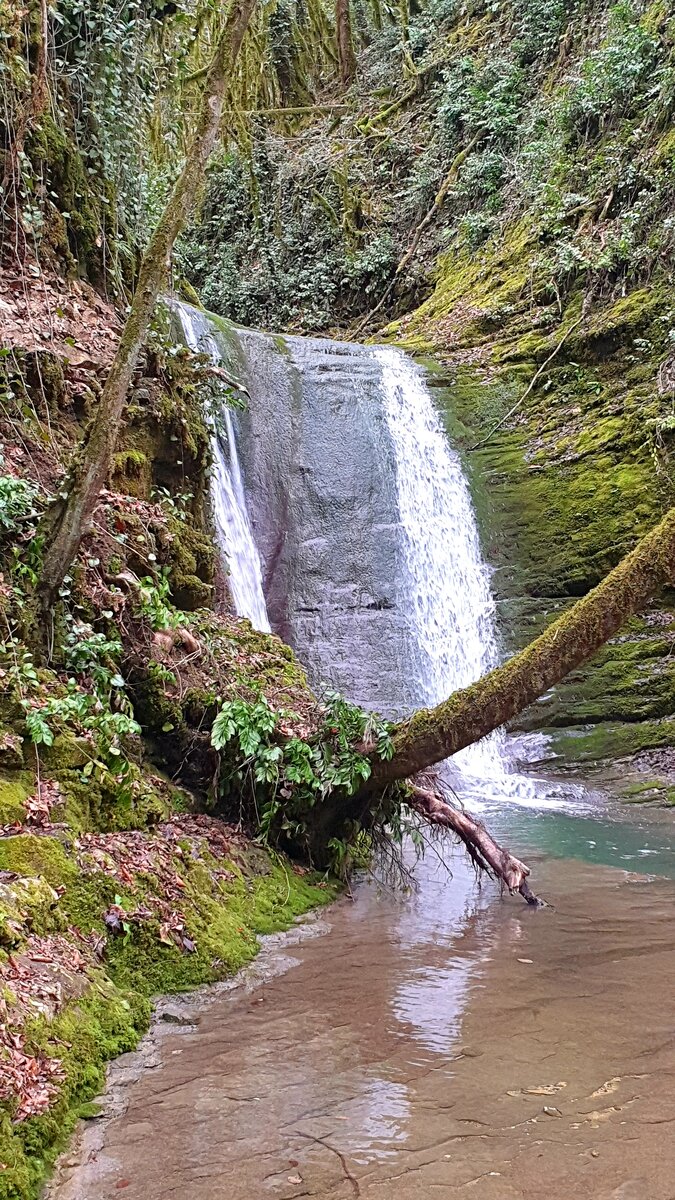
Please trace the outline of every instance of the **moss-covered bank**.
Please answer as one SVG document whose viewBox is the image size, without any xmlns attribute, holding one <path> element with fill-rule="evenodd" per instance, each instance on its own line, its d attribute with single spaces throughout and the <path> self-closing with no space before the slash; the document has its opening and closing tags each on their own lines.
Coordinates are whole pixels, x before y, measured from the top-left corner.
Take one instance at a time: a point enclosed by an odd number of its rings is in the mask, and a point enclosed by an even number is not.
<svg viewBox="0 0 675 1200">
<path fill-rule="evenodd" d="M 0 441 L 6 449 L 0 467 L 0 778 L 0 1200 L 31 1200 L 76 1120 L 102 1086 L 106 1061 L 134 1046 L 149 1022 L 152 995 L 192 988 L 231 975 L 257 953 L 257 936 L 288 926 L 296 916 L 334 896 L 334 885 L 256 843 L 255 813 L 243 800 L 245 776 L 241 760 L 225 764 L 210 742 L 213 721 L 224 701 L 264 705 L 283 718 L 285 735 L 303 737 L 316 728 L 320 708 L 291 649 L 229 613 L 225 572 L 217 568 L 208 501 L 210 441 L 204 414 L 210 401 L 224 402 L 223 387 L 203 358 L 174 345 L 161 313 L 130 391 L 110 479 L 55 607 L 48 636 L 32 616 L 30 591 L 40 572 L 42 548 L 40 518 L 94 409 L 106 363 L 96 358 L 95 327 L 62 282 L 50 281 L 74 314 L 83 351 L 74 365 L 59 342 L 42 352 L 14 348 L 1 359 L 0 379 L 7 406 L 0 415 Z M 227 764 L 234 774 L 225 797 L 218 782 Z"/>
<path fill-rule="evenodd" d="M 163 823 L 154 831 L 80 835 L 63 825 L 36 831 L 23 826 L 0 835 L 0 1005 L 7 1041 L 0 1040 L 0 1060 L 11 1077 L 0 1088 L 0 1197 L 4 1200 L 31 1200 L 78 1117 L 102 1086 L 106 1061 L 134 1046 L 148 1025 L 153 994 L 187 989 L 227 976 L 251 960 L 257 951 L 257 936 L 287 927 L 297 915 L 333 897 L 335 889 L 279 857 L 274 859 L 216 818 L 181 816 Z"/>
</svg>

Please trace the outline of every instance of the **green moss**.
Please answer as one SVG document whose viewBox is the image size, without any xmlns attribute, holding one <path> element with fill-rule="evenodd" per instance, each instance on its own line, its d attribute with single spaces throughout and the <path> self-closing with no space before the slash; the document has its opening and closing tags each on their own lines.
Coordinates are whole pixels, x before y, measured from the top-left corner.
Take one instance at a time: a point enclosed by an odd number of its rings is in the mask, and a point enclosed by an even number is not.
<svg viewBox="0 0 675 1200">
<path fill-rule="evenodd" d="M 655 804 L 662 807 L 669 807 L 675 805 L 675 787 L 668 784 L 662 779 L 652 779 L 644 782 L 630 784 L 621 791 L 621 798 L 625 803 L 636 804 Z"/>
<path fill-rule="evenodd" d="M 333 898 L 335 888 L 318 885 L 318 877 L 298 876 L 284 859 L 272 859 L 253 847 L 241 852 L 238 863 L 215 861 L 205 849 L 198 859 L 189 854 L 174 863 L 186 885 L 179 906 L 186 919 L 186 931 L 197 947 L 191 954 L 160 940 L 160 915 L 129 923 L 129 935 L 109 938 L 104 967 L 92 967 L 81 995 L 73 999 L 51 1023 L 38 1019 L 27 1030 L 29 1049 L 55 1055 L 61 1060 L 66 1077 L 55 1105 L 44 1115 L 12 1126 L 9 1109 L 0 1105 L 0 1159 L 8 1168 L 0 1173 L 0 1200 L 32 1200 L 57 1152 L 62 1148 L 82 1108 L 103 1086 L 105 1062 L 134 1046 L 149 1022 L 151 997 L 157 993 L 179 991 L 225 977 L 252 960 L 258 949 L 257 935 L 286 928 L 296 916 Z M 153 895 L 167 902 L 160 882 L 151 875 L 140 877 L 124 889 L 105 872 L 83 873 L 67 855 L 66 848 L 53 838 L 27 835 L 0 840 L 0 868 L 39 875 L 63 891 L 57 903 L 51 890 L 44 899 L 43 912 L 36 902 L 32 926 L 37 931 L 76 929 L 105 934 L 104 913 L 115 902 L 131 913 L 142 903 L 151 908 Z M 221 877 L 226 868 L 231 878 Z"/>
<path fill-rule="evenodd" d="M 238 869 L 235 880 L 222 883 L 214 890 L 208 868 L 209 860 L 207 855 L 199 864 L 192 864 L 185 874 L 189 934 L 196 944 L 196 951 L 188 955 L 158 941 L 157 929 L 149 925 L 136 931 L 126 945 L 119 938 L 112 944 L 110 954 L 110 973 L 119 986 L 155 993 L 186 990 L 203 983 L 227 977 L 252 960 L 258 951 L 257 935 L 271 933 L 287 927 L 295 917 L 333 897 L 333 890 L 316 887 L 316 880 L 297 877 L 288 866 L 272 866 L 268 875 L 248 878 Z"/>
<path fill-rule="evenodd" d="M 675 677 L 671 667 L 672 642 L 671 638 L 646 636 L 644 623 L 637 622 L 638 628 L 627 632 L 625 641 L 608 643 L 584 668 L 572 672 L 550 693 L 517 718 L 517 728 L 536 729 L 625 720 L 631 722 L 668 716 L 675 710 Z"/>
<path fill-rule="evenodd" d="M 199 295 L 191 283 L 182 275 L 175 283 L 175 291 L 183 300 L 197 308 L 203 308 Z"/>
<path fill-rule="evenodd" d="M 54 773 L 60 771 L 72 771 L 80 769 L 86 765 L 91 759 L 91 745 L 85 739 L 76 737 L 73 733 L 56 733 L 52 746 L 40 746 L 40 755 L 42 766 L 47 773 Z"/>
<path fill-rule="evenodd" d="M 53 887 L 58 887 L 72 881 L 77 876 L 77 868 L 72 860 L 68 858 L 64 845 L 54 837 L 29 834 L 21 834 L 14 836 L 0 839 L 0 870 L 15 872 L 21 876 L 41 876 Z"/>
<path fill-rule="evenodd" d="M 459 367 L 452 373 L 450 386 L 437 390 L 451 436 L 470 446 L 488 438 L 467 460 L 480 522 L 489 533 L 488 555 L 500 569 L 496 581 L 500 594 L 546 596 L 580 595 L 596 584 L 642 534 L 661 517 L 665 498 L 643 432 L 638 443 L 631 421 L 612 412 L 614 384 L 608 380 L 606 397 L 595 371 L 575 367 L 558 375 L 558 385 L 565 395 L 552 407 L 550 389 L 528 397 L 515 429 L 506 427 L 487 435 L 517 401 L 524 384 L 474 367 Z"/>
<path fill-rule="evenodd" d="M 151 464 L 144 450 L 134 447 L 128 447 L 114 454 L 111 473 L 118 487 L 122 484 L 127 493 L 138 496 L 142 498 L 149 497 L 151 490 Z"/>
<path fill-rule="evenodd" d="M 431 346 L 441 350 L 446 331 L 444 323 L 460 305 L 470 306 L 457 314 L 457 324 L 463 344 L 474 344 L 493 339 L 495 331 L 507 325 L 514 307 L 519 305 L 528 283 L 529 263 L 533 242 L 532 230 L 527 220 L 522 220 L 503 231 L 499 238 L 474 251 L 464 248 L 455 248 L 440 258 L 436 286 L 430 298 L 405 323 L 405 342 L 410 345 L 410 338 L 421 337 Z M 384 332 L 391 337 L 400 337 L 400 325 L 394 324 Z"/>
<path fill-rule="evenodd" d="M 551 746 L 554 753 L 562 756 L 565 762 L 576 763 L 589 763 L 627 757 L 643 750 L 672 746 L 675 742 L 675 719 L 665 719 L 658 721 L 648 721 L 631 724 L 600 724 L 589 727 L 578 727 L 552 731 Z"/>
<path fill-rule="evenodd" d="M 0 947 L 7 949 L 14 949 L 21 942 L 21 929 L 27 927 L 36 930 L 51 928 L 55 925 L 54 913 L 57 905 L 57 894 L 42 876 L 37 877 L 23 877 L 4 884 L 0 882 Z"/>
<path fill-rule="evenodd" d="M 38 177 L 43 178 L 50 193 L 58 197 L 58 207 L 52 203 L 45 209 L 45 225 L 42 235 L 43 244 L 69 272 L 76 270 L 96 283 L 104 279 L 102 244 L 114 248 L 117 238 L 106 239 L 106 206 L 112 198 L 112 188 L 99 180 L 93 185 L 75 140 L 49 113 L 44 113 L 38 126 L 31 130 L 26 141 L 26 149 Z M 61 212 L 68 212 L 68 218 L 64 219 Z"/>
<path fill-rule="evenodd" d="M 150 1005 L 148 1000 L 136 994 L 124 995 L 117 992 L 100 972 L 96 972 L 89 994 L 72 1004 L 52 1021 L 35 1020 L 27 1030 L 27 1049 L 33 1053 L 43 1052 L 59 1059 L 65 1072 L 65 1080 L 54 1105 L 45 1115 L 29 1119 L 16 1126 L 11 1124 L 10 1115 L 0 1107 L 0 1159 L 7 1168 L 0 1172 L 0 1200 L 34 1200 L 58 1152 L 65 1146 L 83 1104 L 103 1089 L 105 1078 L 105 1064 L 112 1058 L 133 1048 L 149 1023 Z"/>
<path fill-rule="evenodd" d="M 204 529 L 175 517 L 170 517 L 168 523 L 171 536 L 170 577 L 172 596 L 177 607 L 187 611 L 193 611 L 209 604 L 212 600 L 216 561 L 216 554 L 212 536 Z"/>
<path fill-rule="evenodd" d="M 34 781 L 32 774 L 26 772 L 6 774 L 0 772 L 0 825 L 13 823 L 24 819 L 26 802 L 33 790 Z"/>
<path fill-rule="evenodd" d="M 606 307 L 597 308 L 590 317 L 584 335 L 590 343 L 601 337 L 605 341 L 605 347 L 610 342 L 617 346 L 651 326 L 666 308 L 667 295 L 659 286 L 635 289 Z"/>
</svg>

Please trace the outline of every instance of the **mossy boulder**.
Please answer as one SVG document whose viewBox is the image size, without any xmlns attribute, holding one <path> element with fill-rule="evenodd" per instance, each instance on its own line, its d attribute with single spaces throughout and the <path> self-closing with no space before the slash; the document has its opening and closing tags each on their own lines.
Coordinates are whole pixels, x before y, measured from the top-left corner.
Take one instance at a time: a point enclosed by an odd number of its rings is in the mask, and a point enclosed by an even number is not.
<svg viewBox="0 0 675 1200">
<path fill-rule="evenodd" d="M 25 805 L 33 789 L 34 779 L 31 773 L 20 771 L 10 773 L 0 772 L 0 825 L 10 825 L 17 821 L 21 822 L 25 816 Z"/>
</svg>

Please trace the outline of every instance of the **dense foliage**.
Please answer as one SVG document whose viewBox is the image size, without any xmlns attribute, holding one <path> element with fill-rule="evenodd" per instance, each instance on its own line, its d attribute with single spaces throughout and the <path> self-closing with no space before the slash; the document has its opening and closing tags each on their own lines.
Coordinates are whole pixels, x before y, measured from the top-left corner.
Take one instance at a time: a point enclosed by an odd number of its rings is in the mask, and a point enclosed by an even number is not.
<svg viewBox="0 0 675 1200">
<path fill-rule="evenodd" d="M 560 305 L 578 285 L 601 297 L 652 278 L 672 251 L 673 148 L 670 123 L 675 97 L 675 21 L 660 0 L 506 0 L 496 3 L 431 0 L 413 11 L 374 4 L 355 7 L 353 21 L 358 58 L 357 80 L 345 94 L 338 83 L 333 7 L 322 0 L 307 5 L 282 0 L 259 11 L 230 88 L 222 151 L 213 164 L 201 214 L 177 253 L 176 278 L 187 277 L 208 306 L 239 321 L 312 330 L 344 325 L 374 307 L 458 155 L 462 158 L 441 210 L 397 286 L 389 311 L 407 309 L 427 292 L 438 251 L 475 252 L 526 227 L 532 293 Z M 154 0 L 62 0 L 49 10 L 49 28 L 41 32 L 37 4 L 4 10 L 0 18 L 5 166 L 3 213 L 6 241 L 11 241 L 10 211 L 15 200 L 24 233 L 34 248 L 116 290 L 126 282 L 178 166 L 221 11 L 212 0 L 187 0 L 166 6 Z M 31 114 L 31 81 L 39 67 L 38 42 L 46 36 L 48 104 Z"/>
<path fill-rule="evenodd" d="M 456 158 L 464 155 L 441 212 L 398 286 L 398 306 L 405 311 L 425 292 L 437 251 L 475 252 L 490 241 L 497 244 L 517 227 L 527 232 L 532 295 L 560 304 L 579 285 L 601 297 L 646 280 L 669 261 L 675 158 L 669 122 L 675 96 L 675 23 L 662 4 L 628 0 L 613 4 L 531 0 L 466 7 L 446 1 L 429 5 L 410 21 L 410 42 L 402 44 L 395 26 L 369 30 L 357 87 L 347 107 L 285 135 L 267 121 L 251 121 L 251 143 L 245 150 L 231 148 L 214 167 L 201 221 L 186 244 L 183 268 L 211 306 L 239 320 L 318 328 L 338 325 L 374 306 Z"/>
</svg>

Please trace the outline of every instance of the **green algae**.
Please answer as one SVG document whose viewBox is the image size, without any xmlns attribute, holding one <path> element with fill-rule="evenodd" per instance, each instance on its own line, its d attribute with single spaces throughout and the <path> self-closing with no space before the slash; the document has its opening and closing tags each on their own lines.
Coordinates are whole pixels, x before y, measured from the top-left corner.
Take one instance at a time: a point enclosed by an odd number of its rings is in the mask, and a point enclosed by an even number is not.
<svg viewBox="0 0 675 1200">
<path fill-rule="evenodd" d="M 567 763 L 594 763 L 599 761 L 625 758 L 642 751 L 675 745 L 675 719 L 665 719 L 630 723 L 600 723 L 596 725 L 552 730 L 550 735 L 552 751 Z"/>
<path fill-rule="evenodd" d="M 623 802 L 631 804 L 652 804 L 661 807 L 675 807 L 675 786 L 666 784 L 662 779 L 650 779 L 644 782 L 634 783 L 624 788 L 621 793 L 621 798 Z"/>
</svg>

